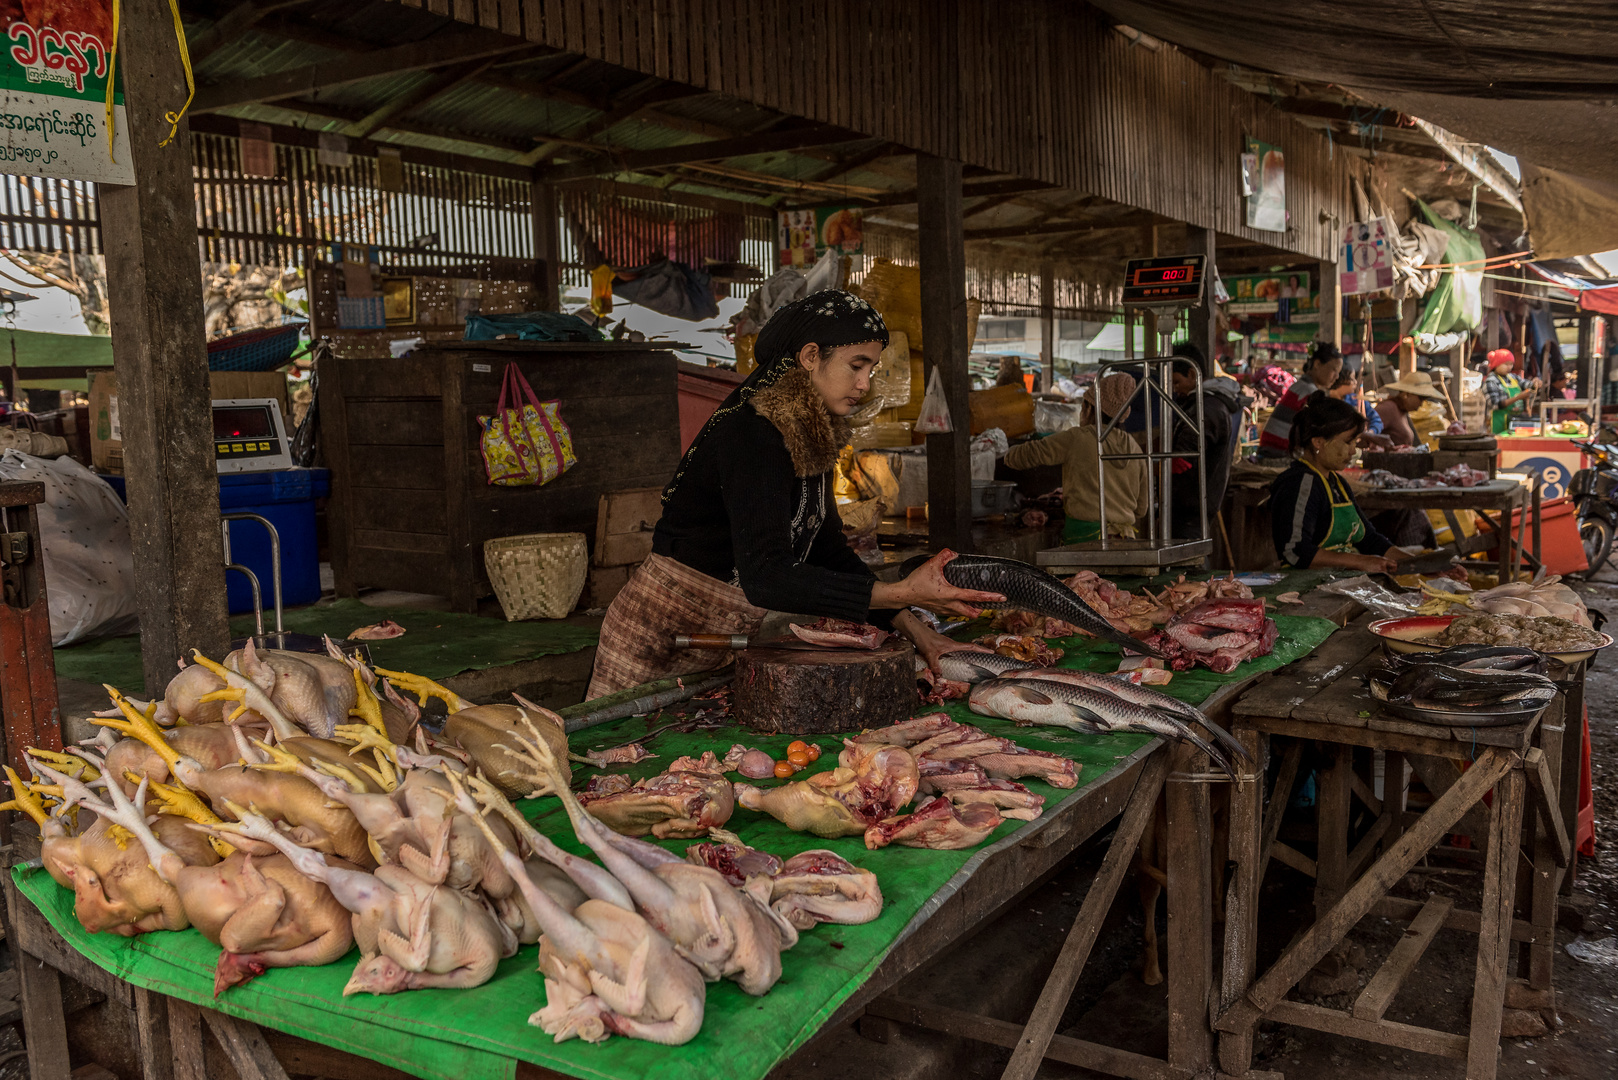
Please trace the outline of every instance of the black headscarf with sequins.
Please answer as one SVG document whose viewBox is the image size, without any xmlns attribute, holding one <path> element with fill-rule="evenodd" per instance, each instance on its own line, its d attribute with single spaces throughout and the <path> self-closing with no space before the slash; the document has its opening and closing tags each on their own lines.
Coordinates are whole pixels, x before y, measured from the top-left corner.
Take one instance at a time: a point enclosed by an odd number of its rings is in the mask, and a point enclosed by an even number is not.
<svg viewBox="0 0 1618 1080">
<path fill-rule="evenodd" d="M 797 365 L 797 355 L 806 344 L 815 343 L 825 352 L 837 347 L 879 341 L 885 348 L 889 343 L 889 333 L 880 314 L 867 301 L 842 290 L 822 290 L 777 309 L 759 333 L 754 350 L 757 366 L 714 412 L 685 453 L 675 474 L 661 495 L 666 504 L 704 439 L 722 419 L 747 403 L 753 395 L 773 385 Z"/>
</svg>

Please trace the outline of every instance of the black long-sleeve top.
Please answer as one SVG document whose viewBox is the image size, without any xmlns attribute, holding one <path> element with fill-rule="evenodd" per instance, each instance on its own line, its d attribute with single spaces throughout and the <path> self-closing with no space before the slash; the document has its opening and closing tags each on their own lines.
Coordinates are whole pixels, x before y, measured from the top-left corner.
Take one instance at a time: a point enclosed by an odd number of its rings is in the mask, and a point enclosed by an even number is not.
<svg viewBox="0 0 1618 1080">
<path fill-rule="evenodd" d="M 1358 507 L 1346 482 L 1337 473 L 1328 473 L 1324 484 L 1319 474 L 1301 461 L 1294 461 L 1291 467 L 1271 483 L 1271 514 L 1273 542 L 1279 558 L 1290 566 L 1301 569 L 1310 567 L 1316 554 L 1332 530 L 1332 501 L 1348 501 Z M 1392 541 L 1375 529 L 1361 512 L 1365 533 L 1354 545 L 1357 553 L 1377 556 L 1382 555 L 1392 546 Z"/>
<path fill-rule="evenodd" d="M 741 586 L 751 604 L 773 610 L 890 625 L 894 612 L 872 613 L 869 606 L 875 577 L 846 542 L 833 494 L 830 471 L 799 479 L 780 431 L 748 405 L 724 417 L 702 440 L 665 506 L 654 533 L 653 550 L 715 578 Z"/>
</svg>

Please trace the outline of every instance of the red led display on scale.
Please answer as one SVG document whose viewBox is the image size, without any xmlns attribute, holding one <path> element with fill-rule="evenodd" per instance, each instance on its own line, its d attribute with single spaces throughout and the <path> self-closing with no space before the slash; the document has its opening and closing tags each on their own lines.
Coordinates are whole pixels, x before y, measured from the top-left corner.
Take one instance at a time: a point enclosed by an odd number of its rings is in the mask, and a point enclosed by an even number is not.
<svg viewBox="0 0 1618 1080">
<path fill-rule="evenodd" d="M 1130 260 L 1126 268 L 1123 302 L 1127 305 L 1152 305 L 1195 304 L 1201 301 L 1202 285 L 1203 255 Z"/>
</svg>

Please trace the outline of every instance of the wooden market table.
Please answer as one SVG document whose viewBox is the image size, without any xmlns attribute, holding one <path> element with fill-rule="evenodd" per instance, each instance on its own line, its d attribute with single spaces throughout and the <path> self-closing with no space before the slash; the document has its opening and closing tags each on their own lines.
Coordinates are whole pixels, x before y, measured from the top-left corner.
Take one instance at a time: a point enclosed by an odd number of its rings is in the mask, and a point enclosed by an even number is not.
<svg viewBox="0 0 1618 1080">
<path fill-rule="evenodd" d="M 1251 690 L 1233 708 L 1232 732 L 1258 758 L 1276 740 L 1285 743 L 1267 813 L 1259 785 L 1237 787 L 1231 808 L 1231 880 L 1218 1020 L 1220 1065 L 1226 1073 L 1241 1075 L 1251 1064 L 1255 1026 L 1269 1020 L 1466 1061 L 1468 1080 L 1493 1080 L 1512 941 L 1524 942 L 1527 998 L 1551 1004 L 1556 895 L 1572 853 L 1562 809 L 1564 715 L 1582 716 L 1583 664 L 1572 665 L 1557 676 L 1565 692 L 1527 723 L 1506 727 L 1454 728 L 1405 721 L 1386 713 L 1366 689 L 1365 676 L 1383 664 L 1380 643 L 1367 629 L 1367 614 L 1306 659 Z M 1442 926 L 1479 934 L 1470 1029 L 1464 1036 L 1387 1020 L 1383 1013 Z M 1367 915 L 1410 920 L 1412 926 L 1347 1012 L 1287 999 L 1290 990 Z M 1456 911 L 1448 898 L 1435 896 L 1424 903 L 1393 897 L 1389 890 L 1451 832 L 1469 833 L 1486 854 L 1481 912 Z M 1264 974 L 1256 971 L 1259 890 L 1271 856 L 1315 877 L 1316 920 Z M 1326 760 L 1317 773 L 1317 855 L 1311 860 L 1277 839 L 1307 742 L 1317 743 Z M 1407 764 L 1432 792 L 1434 802 L 1422 815 L 1408 814 L 1405 802 Z M 1385 754 L 1383 797 L 1376 797 L 1371 779 L 1356 770 L 1356 748 Z M 1527 794 L 1528 851 L 1534 872 L 1521 919 L 1515 917 Z M 1374 819 L 1357 837 L 1352 830 L 1351 800 L 1358 798 Z"/>
<path fill-rule="evenodd" d="M 1519 572 L 1525 559 L 1535 571 L 1541 566 L 1540 480 L 1536 477 L 1502 475 L 1469 488 L 1421 488 L 1372 490 L 1354 495 L 1362 511 L 1407 510 L 1442 511 L 1451 530 L 1452 542 L 1439 548 L 1461 556 L 1498 548 L 1502 571 L 1509 563 L 1512 573 Z M 1487 529 L 1472 537 L 1463 537 L 1457 514 L 1464 509 L 1474 512 Z M 1514 537 L 1512 514 L 1517 514 Z"/>
<path fill-rule="evenodd" d="M 911 919 L 873 972 L 821 1027 L 824 1032 L 869 1015 L 940 1030 L 1015 1049 L 1007 1077 L 1032 1077 L 1045 1057 L 1117 1076 L 1165 1080 L 1188 1080 L 1213 1066 L 1214 1032 L 1209 1023 L 1213 986 L 1213 861 L 1210 786 L 1225 779 L 1186 746 L 1151 739 L 1041 816 L 980 849 Z M 214 1074 L 203 1055 L 219 1053 L 200 1033 L 210 1029 L 231 1066 L 245 1080 L 278 1080 L 290 1074 L 388 1080 L 407 1075 L 394 1067 L 262 1026 L 127 982 L 88 960 L 58 934 L 7 874 L 4 878 L 11 937 L 22 976 L 23 1011 L 34 1080 L 68 1080 L 62 973 L 126 1007 L 146 1078 L 188 1080 Z M 1058 1034 L 1056 1028 L 1144 829 L 1150 823 L 1161 796 L 1167 815 L 1168 989 L 1168 1051 L 1164 1060 Z M 1123 817 L 1027 1025 L 896 998 L 891 993 L 902 979 L 963 942 L 1016 904 L 1119 817 Z M 1316 590 L 1288 614 L 1324 616 L 1340 626 L 1359 608 L 1352 600 Z M 1243 693 L 1272 675 L 1262 671 L 1220 688 L 1201 706 L 1216 723 L 1230 723 L 1231 709 Z M 565 1074 L 513 1059 L 513 1076 L 549 1080 Z M 1253 787 L 1260 778 L 1248 773 L 1240 786 Z M 812 1040 L 795 1053 L 814 1052 Z M 33 854 L 19 845 L 15 858 Z"/>
</svg>

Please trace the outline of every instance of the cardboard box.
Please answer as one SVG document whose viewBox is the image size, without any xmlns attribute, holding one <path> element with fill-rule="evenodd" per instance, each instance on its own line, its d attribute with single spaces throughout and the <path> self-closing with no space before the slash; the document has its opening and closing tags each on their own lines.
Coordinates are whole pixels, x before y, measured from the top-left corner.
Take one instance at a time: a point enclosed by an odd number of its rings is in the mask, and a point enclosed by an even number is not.
<svg viewBox="0 0 1618 1080">
<path fill-rule="evenodd" d="M 606 493 L 600 497 L 593 564 L 598 567 L 633 567 L 644 561 L 651 552 L 653 530 L 662 513 L 661 488 L 649 487 Z"/>
<path fill-rule="evenodd" d="M 92 467 L 103 471 L 121 475 L 123 471 L 122 434 L 118 405 L 118 389 L 114 372 L 109 369 L 91 374 L 89 416 Z M 210 372 L 211 399 L 234 399 L 271 398 L 277 400 L 291 436 L 286 377 L 283 372 Z"/>
<path fill-rule="evenodd" d="M 635 569 L 631 565 L 617 567 L 592 567 L 589 572 L 588 581 L 588 608 L 606 609 L 615 597 L 627 584 Z"/>
</svg>

